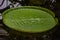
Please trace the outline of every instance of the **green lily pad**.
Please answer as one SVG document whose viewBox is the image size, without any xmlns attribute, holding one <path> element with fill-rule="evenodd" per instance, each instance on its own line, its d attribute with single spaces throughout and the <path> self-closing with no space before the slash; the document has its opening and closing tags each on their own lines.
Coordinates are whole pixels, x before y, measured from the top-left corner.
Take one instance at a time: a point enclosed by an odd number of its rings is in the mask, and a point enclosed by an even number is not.
<svg viewBox="0 0 60 40">
<path fill-rule="evenodd" d="M 39 8 L 36 7 L 32 7 L 24 6 L 26 7 L 22 7 L 10 9 L 6 11 L 2 14 L 3 18 L 3 23 L 10 28 L 11 28 L 18 31 L 27 32 L 34 33 L 47 31 L 53 28 L 53 26 L 54 28 L 57 23 L 53 16 L 51 14 L 50 16 L 51 10 L 49 14 L 49 12 L 46 11 L 48 10 L 44 11 L 45 9 L 42 10 L 42 8 L 37 9 Z"/>
</svg>

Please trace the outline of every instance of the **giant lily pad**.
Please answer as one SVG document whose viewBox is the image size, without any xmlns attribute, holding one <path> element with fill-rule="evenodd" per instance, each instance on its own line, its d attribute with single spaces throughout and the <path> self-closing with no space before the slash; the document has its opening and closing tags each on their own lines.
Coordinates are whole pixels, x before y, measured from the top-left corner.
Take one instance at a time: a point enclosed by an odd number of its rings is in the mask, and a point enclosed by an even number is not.
<svg viewBox="0 0 60 40">
<path fill-rule="evenodd" d="M 55 14 L 49 10 L 50 11 L 46 10 L 45 12 L 45 9 L 44 9 L 40 7 L 41 8 L 36 7 L 32 7 L 24 6 L 25 7 L 13 8 L 6 11 L 2 14 L 3 18 L 3 22 L 6 26 L 10 28 L 18 31 L 27 32 L 34 33 L 47 31 L 53 28 L 53 26 L 54 28 L 57 23 L 55 19 L 50 13 L 51 13 Z"/>
</svg>

